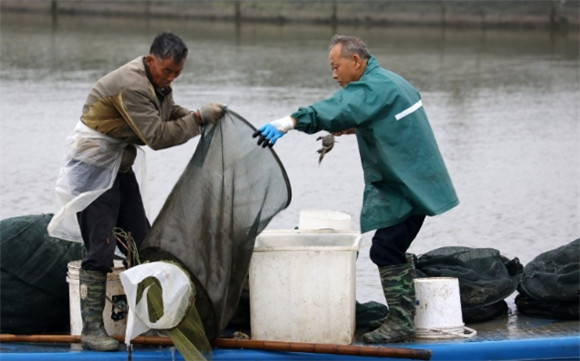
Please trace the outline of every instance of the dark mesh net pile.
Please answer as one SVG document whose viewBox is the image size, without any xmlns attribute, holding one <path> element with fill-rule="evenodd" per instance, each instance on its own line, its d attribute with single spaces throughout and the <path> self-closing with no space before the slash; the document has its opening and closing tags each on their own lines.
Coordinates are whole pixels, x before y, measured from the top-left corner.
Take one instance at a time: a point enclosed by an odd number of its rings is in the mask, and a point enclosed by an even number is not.
<svg viewBox="0 0 580 361">
<path fill-rule="evenodd" d="M 63 332 L 69 329 L 69 288 L 66 278 L 68 262 L 82 258 L 84 247 L 81 243 L 71 242 L 49 237 L 47 231 L 47 226 L 53 215 L 49 214 L 23 216 L 5 219 L 0 222 L 0 333 L 30 333 Z"/>
<path fill-rule="evenodd" d="M 507 307 L 504 299 L 516 290 L 523 267 L 517 258 L 510 260 L 500 254 L 498 250 L 490 248 L 442 247 L 426 253 L 418 257 L 416 262 L 417 272 L 417 277 L 457 277 L 459 282 L 462 312 L 464 322 L 478 322 L 490 319 L 506 311 Z"/>
<path fill-rule="evenodd" d="M 254 127 L 234 112 L 228 110 L 217 126 L 208 125 L 203 131 L 195 153 L 168 198 L 142 245 L 141 260 L 168 260 L 177 262 L 189 272 L 196 289 L 196 307 L 202 320 L 207 338 L 211 340 L 218 336 L 235 313 L 243 286 L 247 276 L 256 236 L 261 232 L 278 212 L 287 207 L 291 199 L 291 189 L 285 170 L 274 152 L 269 148 L 258 147 L 252 135 Z"/>
<path fill-rule="evenodd" d="M 577 239 L 568 244 L 540 254 L 524 267 L 521 281 L 518 287 L 519 294 L 516 298 L 516 304 L 519 312 L 533 316 L 566 319 L 579 319 L 580 299 L 580 239 Z"/>
</svg>

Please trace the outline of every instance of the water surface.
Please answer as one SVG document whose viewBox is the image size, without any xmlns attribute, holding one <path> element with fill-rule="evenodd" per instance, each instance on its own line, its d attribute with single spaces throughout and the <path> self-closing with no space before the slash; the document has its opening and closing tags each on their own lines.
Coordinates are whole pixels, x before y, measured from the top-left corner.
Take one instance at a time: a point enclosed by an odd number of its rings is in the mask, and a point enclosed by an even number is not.
<svg viewBox="0 0 580 361">
<path fill-rule="evenodd" d="M 540 253 L 567 243 L 580 236 L 580 184 L 579 73 L 578 34 L 541 31 L 499 31 L 392 28 L 337 27 L 294 25 L 290 26 L 183 21 L 96 18 L 10 14 L 3 14 L 0 32 L 1 156 L 1 218 L 56 211 L 53 205 L 53 188 L 64 150 L 64 140 L 77 121 L 90 87 L 99 77 L 147 51 L 154 36 L 162 30 L 173 30 L 183 37 L 191 51 L 185 71 L 174 85 L 175 102 L 192 109 L 210 101 L 222 101 L 257 126 L 289 114 L 298 108 L 324 98 L 338 89 L 331 76 L 327 60 L 327 43 L 334 31 L 363 37 L 381 65 L 408 78 L 422 94 L 425 107 L 461 202 L 459 206 L 443 215 L 429 218 L 410 250 L 418 254 L 446 245 L 496 248 L 509 258 L 517 257 L 525 264 Z M 293 191 L 293 203 L 273 220 L 269 229 L 286 229 L 296 227 L 300 210 L 314 208 L 336 210 L 352 215 L 352 229 L 357 229 L 362 198 L 363 180 L 355 137 L 342 137 L 319 166 L 316 136 L 292 131 L 274 147 L 289 175 Z M 156 152 L 147 151 L 147 190 L 150 215 L 153 220 L 196 147 L 196 138 L 184 145 Z M 365 235 L 358 262 L 357 293 L 358 300 L 383 300 L 376 269 L 367 256 L 372 232 Z"/>
</svg>

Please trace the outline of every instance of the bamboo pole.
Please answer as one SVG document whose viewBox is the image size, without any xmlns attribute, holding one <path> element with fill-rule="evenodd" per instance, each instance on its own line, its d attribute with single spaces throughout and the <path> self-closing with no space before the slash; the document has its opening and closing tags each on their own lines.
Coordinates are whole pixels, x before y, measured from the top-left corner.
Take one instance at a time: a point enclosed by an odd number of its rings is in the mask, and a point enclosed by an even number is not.
<svg viewBox="0 0 580 361">
<path fill-rule="evenodd" d="M 213 343 L 213 347 L 224 348 L 236 348 L 273 351 L 294 352 L 323 353 L 330 354 L 381 357 L 404 358 L 412 359 L 429 360 L 432 353 L 430 350 L 409 348 L 401 348 L 378 346 L 352 345 L 325 344 L 294 342 L 265 341 L 259 340 L 217 338 Z M 26 335 L 0 334 L 0 342 L 56 343 L 80 343 L 80 335 Z M 174 344 L 169 337 L 157 336 L 138 336 L 130 342 L 133 344 L 171 346 Z M 124 342 L 124 336 L 114 336 L 115 339 Z"/>
<path fill-rule="evenodd" d="M 431 358 L 431 350 L 407 348 L 399 348 L 379 346 L 351 345 L 325 344 L 294 342 L 264 341 L 259 340 L 231 339 L 218 338 L 214 342 L 214 346 L 225 348 L 242 348 L 263 350 L 318 353 L 345 355 L 403 358 L 427 360 Z"/>
</svg>

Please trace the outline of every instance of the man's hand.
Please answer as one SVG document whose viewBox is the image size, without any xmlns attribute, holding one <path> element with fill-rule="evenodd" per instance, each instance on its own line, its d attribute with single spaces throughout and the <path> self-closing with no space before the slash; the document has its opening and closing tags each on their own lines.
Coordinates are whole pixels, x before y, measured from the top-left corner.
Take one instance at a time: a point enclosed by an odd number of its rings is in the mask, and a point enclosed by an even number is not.
<svg viewBox="0 0 580 361">
<path fill-rule="evenodd" d="M 201 126 L 209 123 L 215 124 L 221 119 L 224 114 L 225 110 L 227 107 L 226 105 L 219 103 L 210 103 L 202 106 L 199 109 L 196 113 L 200 118 L 202 122 Z"/>
<path fill-rule="evenodd" d="M 294 120 L 288 116 L 283 118 L 273 121 L 264 125 L 254 132 L 253 137 L 259 137 L 257 144 L 262 146 L 264 148 L 268 146 L 272 147 L 276 142 L 280 138 L 284 135 L 290 130 L 294 128 Z"/>
</svg>

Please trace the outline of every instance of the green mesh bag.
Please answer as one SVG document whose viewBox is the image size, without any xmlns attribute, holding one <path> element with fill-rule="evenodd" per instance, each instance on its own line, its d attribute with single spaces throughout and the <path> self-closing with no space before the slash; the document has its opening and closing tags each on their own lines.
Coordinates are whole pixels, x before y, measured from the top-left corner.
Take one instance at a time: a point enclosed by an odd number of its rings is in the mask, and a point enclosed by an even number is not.
<svg viewBox="0 0 580 361">
<path fill-rule="evenodd" d="M 142 261 L 168 261 L 175 262 L 188 273 L 196 291 L 195 304 L 207 337 L 210 341 L 218 337 L 235 315 L 249 270 L 249 265 L 256 237 L 267 225 L 274 216 L 289 205 L 291 198 L 291 190 L 289 180 L 281 163 L 272 149 L 259 147 L 252 135 L 256 128 L 235 112 L 228 110 L 218 124 L 205 126 L 194 154 L 180 178 L 174 187 L 141 247 L 140 254 Z"/>
<path fill-rule="evenodd" d="M 8 218 L 0 221 L 0 332 L 20 334 L 28 333 L 63 332 L 69 329 L 69 293 L 66 278 L 68 262 L 82 258 L 84 247 L 81 243 L 71 242 L 49 237 L 46 228 L 53 214 L 41 214 Z"/>
<path fill-rule="evenodd" d="M 519 294 L 516 298 L 516 305 L 519 312 L 532 316 L 562 319 L 579 319 L 580 299 L 580 239 L 576 239 L 568 244 L 540 254 L 524 267 L 521 281 L 518 287 Z"/>
</svg>

